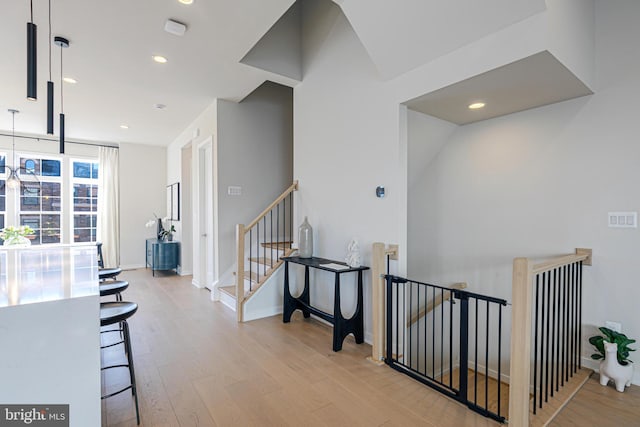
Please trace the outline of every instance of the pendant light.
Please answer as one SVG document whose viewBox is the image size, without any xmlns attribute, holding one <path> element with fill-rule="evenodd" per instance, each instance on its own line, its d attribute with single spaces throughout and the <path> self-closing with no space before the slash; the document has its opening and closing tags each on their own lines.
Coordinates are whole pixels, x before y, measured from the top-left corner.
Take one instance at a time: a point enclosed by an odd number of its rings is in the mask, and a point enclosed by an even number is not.
<svg viewBox="0 0 640 427">
<path fill-rule="evenodd" d="M 15 153 L 15 114 L 20 112 L 18 111 L 20 110 L 12 109 L 7 110 L 12 114 L 12 166 L 6 166 L 9 170 L 9 175 L 6 181 L 6 186 L 11 189 L 17 189 L 20 185 L 20 180 L 17 174 L 16 160 Z"/>
<path fill-rule="evenodd" d="M 33 22 L 33 1 L 31 0 L 30 3 L 30 14 L 31 20 L 27 24 L 27 99 L 32 100 L 37 100 L 37 27 Z"/>
<path fill-rule="evenodd" d="M 8 176 L 5 181 L 5 185 L 10 189 L 20 189 L 21 185 L 24 185 L 25 191 L 33 191 L 39 188 L 39 180 L 33 169 L 28 169 L 24 167 L 20 167 L 19 163 L 16 157 L 15 148 L 15 115 L 20 111 L 15 109 L 8 109 L 8 112 L 12 114 L 12 148 L 11 159 L 12 165 L 6 165 L 5 168 L 8 169 Z"/>
<path fill-rule="evenodd" d="M 60 47 L 60 101 L 61 108 L 59 118 L 60 119 L 59 130 L 60 134 L 59 151 L 60 154 L 64 154 L 65 148 L 65 117 L 64 113 L 63 90 L 63 49 L 69 47 L 69 41 L 65 38 L 57 36 L 53 39 L 55 44 Z"/>
<path fill-rule="evenodd" d="M 52 43 L 51 36 L 51 0 L 49 0 L 48 4 L 49 8 L 48 10 L 49 16 L 49 34 L 48 38 L 49 60 L 49 79 L 47 83 L 47 134 L 53 135 L 54 131 L 54 84 L 52 80 L 52 62 L 51 47 Z"/>
</svg>

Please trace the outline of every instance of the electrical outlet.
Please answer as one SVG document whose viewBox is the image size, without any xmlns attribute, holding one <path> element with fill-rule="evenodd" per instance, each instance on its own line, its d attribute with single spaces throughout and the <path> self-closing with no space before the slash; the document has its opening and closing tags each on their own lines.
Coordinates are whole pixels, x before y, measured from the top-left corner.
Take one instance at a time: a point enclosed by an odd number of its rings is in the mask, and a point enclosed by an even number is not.
<svg viewBox="0 0 640 427">
<path fill-rule="evenodd" d="M 620 322 L 612 321 L 605 321 L 605 327 L 619 333 L 623 332 L 622 331 L 622 325 Z"/>
</svg>

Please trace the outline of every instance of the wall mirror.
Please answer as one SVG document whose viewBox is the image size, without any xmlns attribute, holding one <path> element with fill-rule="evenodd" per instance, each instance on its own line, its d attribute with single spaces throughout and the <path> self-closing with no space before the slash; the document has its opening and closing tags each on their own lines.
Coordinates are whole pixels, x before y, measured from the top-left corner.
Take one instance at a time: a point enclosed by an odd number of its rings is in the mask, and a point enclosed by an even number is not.
<svg viewBox="0 0 640 427">
<path fill-rule="evenodd" d="M 167 186 L 167 215 L 170 220 L 175 221 L 180 221 L 180 182 L 175 183 Z"/>
</svg>

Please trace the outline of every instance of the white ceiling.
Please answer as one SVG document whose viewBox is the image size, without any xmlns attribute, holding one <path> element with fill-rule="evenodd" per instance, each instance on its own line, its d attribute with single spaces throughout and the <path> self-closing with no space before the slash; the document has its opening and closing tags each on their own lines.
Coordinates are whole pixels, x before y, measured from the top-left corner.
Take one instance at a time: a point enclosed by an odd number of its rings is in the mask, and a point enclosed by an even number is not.
<svg viewBox="0 0 640 427">
<path fill-rule="evenodd" d="M 67 37 L 72 45 L 64 51 L 64 74 L 78 79 L 77 85 L 64 84 L 66 137 L 78 139 L 167 145 L 216 98 L 239 100 L 267 79 L 278 81 L 278 77 L 264 71 L 241 64 L 239 60 L 289 7 L 294 0 L 196 0 L 192 6 L 181 5 L 177 0 L 52 0 L 52 34 Z M 48 37 L 47 1 L 34 0 L 34 21 L 38 26 L 38 102 L 26 101 L 26 25 L 29 9 L 27 0 L 2 0 L 0 7 L 0 39 L 4 40 L 0 65 L 0 130 L 11 130 L 11 117 L 6 109 L 16 108 L 22 111 L 16 118 L 16 132 L 43 135 L 46 131 L 46 82 L 48 78 Z M 177 37 L 163 31 L 166 18 L 172 18 L 189 25 L 185 37 Z M 59 48 L 53 48 L 53 79 L 56 86 L 56 136 L 60 89 Z M 165 55 L 170 61 L 163 65 L 152 62 L 153 54 Z M 152 108 L 155 103 L 167 104 L 163 111 Z M 121 124 L 130 125 L 128 130 L 120 129 Z"/>
<path fill-rule="evenodd" d="M 359 0 L 337 0 L 379 71 L 383 78 L 390 79 L 483 37 L 545 10 L 546 5 L 544 0 L 408 0 L 382 1 Z"/>
<path fill-rule="evenodd" d="M 591 94 L 591 90 L 549 52 L 544 51 L 424 95 L 406 102 L 408 108 L 460 125 L 471 123 Z M 467 106 L 476 102 L 486 103 L 484 108 L 472 110 Z"/>
<path fill-rule="evenodd" d="M 77 85 L 64 84 L 67 139 L 73 139 L 167 145 L 215 99 L 240 100 L 267 79 L 294 87 L 298 82 L 290 78 L 243 64 L 239 62 L 294 2 L 294 0 L 196 0 L 192 6 L 181 5 L 177 0 L 52 0 L 53 35 L 60 35 L 70 39 L 71 47 L 64 50 L 64 74 L 78 79 Z M 545 9 L 545 0 L 399 0 L 335 0 L 342 8 L 384 79 L 393 77 Z M 0 39 L 4 40 L 0 65 L 0 131 L 11 130 L 11 117 L 6 109 L 15 107 L 23 112 L 16 118 L 16 132 L 43 135 L 46 129 L 46 82 L 48 78 L 47 1 L 34 0 L 34 20 L 38 27 L 38 102 L 26 101 L 26 23 L 28 19 L 28 0 L 0 0 Z M 168 17 L 188 25 L 185 37 L 177 37 L 162 31 Z M 56 85 L 56 115 L 59 110 L 59 48 L 53 48 L 53 79 Z M 166 56 L 170 61 L 163 65 L 154 63 L 151 58 L 155 53 Z M 166 110 L 153 109 L 156 103 L 167 104 Z M 120 124 L 128 124 L 129 130 L 120 129 Z M 313 3 L 330 0 L 300 0 Z"/>
</svg>

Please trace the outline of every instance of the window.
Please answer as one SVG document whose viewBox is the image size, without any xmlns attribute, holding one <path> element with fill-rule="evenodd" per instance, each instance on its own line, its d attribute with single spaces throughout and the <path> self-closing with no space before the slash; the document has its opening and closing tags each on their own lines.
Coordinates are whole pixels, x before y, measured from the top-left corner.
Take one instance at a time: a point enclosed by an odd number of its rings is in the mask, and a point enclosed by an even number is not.
<svg viewBox="0 0 640 427">
<path fill-rule="evenodd" d="M 61 160 L 52 158 L 31 157 L 20 155 L 20 167 L 25 169 L 29 173 L 34 174 L 40 182 L 39 186 L 27 181 L 22 182 L 19 192 L 19 225 L 29 225 L 35 232 L 35 237 L 31 240 L 32 244 L 62 243 L 61 231 L 62 209 L 62 193 Z"/>
<path fill-rule="evenodd" d="M 6 162 L 6 156 L 4 153 L 0 153 L 0 229 L 4 228 L 5 224 L 6 206 L 6 187 L 5 183 L 6 177 L 6 170 L 5 166 Z"/>
<path fill-rule="evenodd" d="M 96 237 L 98 184 L 98 163 L 84 160 L 72 160 L 72 170 L 73 214 L 73 242 L 96 242 Z"/>
</svg>

